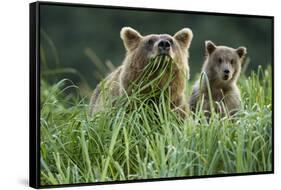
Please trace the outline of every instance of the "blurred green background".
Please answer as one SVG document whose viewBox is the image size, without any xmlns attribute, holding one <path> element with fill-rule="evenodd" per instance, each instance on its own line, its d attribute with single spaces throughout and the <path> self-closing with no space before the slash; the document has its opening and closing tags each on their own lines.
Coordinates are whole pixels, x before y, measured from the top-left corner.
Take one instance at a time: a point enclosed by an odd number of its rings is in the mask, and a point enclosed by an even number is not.
<svg viewBox="0 0 281 190">
<path fill-rule="evenodd" d="M 100 8 L 72 6 L 52 5 L 40 5 L 40 46 L 41 76 L 45 79 L 52 83 L 64 78 L 68 78 L 76 84 L 80 86 L 82 93 L 88 95 L 96 85 L 113 67 L 121 64 L 125 55 L 125 51 L 122 40 L 120 38 L 120 31 L 123 26 L 130 26 L 136 29 L 143 35 L 154 33 L 167 33 L 172 35 L 183 27 L 188 27 L 192 29 L 194 36 L 190 49 L 190 57 L 189 61 L 191 78 L 194 78 L 200 71 L 204 58 L 204 40 L 211 40 L 215 43 L 234 47 L 243 46 L 247 47 L 250 63 L 246 71 L 256 70 L 259 64 L 265 66 L 272 63 L 272 19 L 268 17 L 249 17 L 217 15 L 210 15 L 199 13 L 190 13 L 160 12 L 137 10 L 124 10 Z"/>
</svg>

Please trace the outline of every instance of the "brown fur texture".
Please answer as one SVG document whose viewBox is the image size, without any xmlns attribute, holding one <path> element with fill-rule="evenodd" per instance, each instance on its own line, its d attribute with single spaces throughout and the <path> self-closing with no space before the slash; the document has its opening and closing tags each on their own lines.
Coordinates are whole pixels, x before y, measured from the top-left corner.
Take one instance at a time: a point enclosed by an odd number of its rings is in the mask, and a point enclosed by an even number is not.
<svg viewBox="0 0 281 190">
<path fill-rule="evenodd" d="M 212 41 L 205 41 L 206 59 L 203 65 L 202 71 L 206 74 L 210 84 L 211 94 L 213 101 L 219 103 L 223 102 L 226 108 L 226 110 L 216 104 L 214 106 L 215 111 L 225 114 L 234 114 L 240 107 L 241 98 L 240 95 L 240 91 L 236 83 L 239 77 L 241 70 L 241 65 L 246 54 L 246 47 L 240 47 L 235 49 L 225 46 L 216 46 Z M 210 106 L 208 89 L 206 80 L 203 79 L 201 83 L 201 89 L 200 86 L 200 79 L 195 83 L 190 100 L 190 108 L 194 113 L 198 102 L 202 99 L 204 100 L 203 109 L 206 113 L 206 115 L 210 115 Z M 227 111 L 227 113 L 224 112 Z"/>
<path fill-rule="evenodd" d="M 174 79 L 171 83 L 171 88 L 172 92 L 171 99 L 174 108 L 186 112 L 188 107 L 186 102 L 184 93 L 186 80 L 189 78 L 189 74 L 188 57 L 189 57 L 188 50 L 193 37 L 192 31 L 188 28 L 185 28 L 179 31 L 173 36 L 166 34 L 160 34 L 158 35 L 154 34 L 143 36 L 137 31 L 129 27 L 123 27 L 120 33 L 121 38 L 123 41 L 126 51 L 126 55 L 123 63 L 104 80 L 104 86 L 106 86 L 107 91 L 112 97 L 125 95 L 124 93 L 130 95 L 131 91 L 130 86 L 143 72 L 150 59 L 163 54 L 170 56 L 176 65 L 174 72 Z M 100 84 L 95 90 L 92 96 L 90 105 L 91 107 L 91 114 L 103 108 L 104 103 L 101 97 Z M 169 44 L 169 49 L 164 51 L 160 45 L 160 43 Z"/>
</svg>

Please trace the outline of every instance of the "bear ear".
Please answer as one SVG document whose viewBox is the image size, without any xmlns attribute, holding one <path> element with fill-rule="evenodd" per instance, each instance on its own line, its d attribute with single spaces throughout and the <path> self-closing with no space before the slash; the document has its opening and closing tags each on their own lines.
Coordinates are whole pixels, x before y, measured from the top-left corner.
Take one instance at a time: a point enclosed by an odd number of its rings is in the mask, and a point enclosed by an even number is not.
<svg viewBox="0 0 281 190">
<path fill-rule="evenodd" d="M 179 31 L 175 33 L 173 37 L 179 42 L 179 44 L 185 48 L 189 48 L 190 45 L 193 38 L 193 34 L 191 29 L 188 28 L 184 28 Z"/>
<path fill-rule="evenodd" d="M 240 58 L 243 58 L 247 53 L 247 49 L 244 47 L 240 47 L 236 49 L 236 51 Z"/>
<path fill-rule="evenodd" d="M 208 40 L 209 41 L 205 41 L 205 47 L 206 51 L 209 55 L 214 52 L 214 51 L 216 48 L 216 46 L 212 41 Z"/>
<path fill-rule="evenodd" d="M 134 50 L 132 49 L 136 48 L 140 41 L 142 37 L 137 31 L 130 27 L 124 27 L 121 29 L 120 36 L 123 41 L 124 45 L 127 50 Z"/>
</svg>

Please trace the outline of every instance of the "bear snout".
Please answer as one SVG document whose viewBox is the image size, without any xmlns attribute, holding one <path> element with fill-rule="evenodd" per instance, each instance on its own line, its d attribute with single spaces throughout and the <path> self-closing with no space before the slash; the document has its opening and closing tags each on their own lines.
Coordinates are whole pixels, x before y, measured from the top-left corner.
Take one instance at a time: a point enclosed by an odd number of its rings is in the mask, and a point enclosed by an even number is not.
<svg viewBox="0 0 281 190">
<path fill-rule="evenodd" d="M 231 74 L 230 70 L 227 70 L 227 69 L 223 71 L 223 78 L 222 76 L 223 80 L 225 80 L 226 81 L 231 79 L 232 78 L 232 74 Z"/>
<path fill-rule="evenodd" d="M 225 69 L 224 72 L 225 74 L 229 74 L 230 71 L 227 69 Z"/>
<path fill-rule="evenodd" d="M 171 43 L 167 40 L 161 40 L 158 44 L 158 48 L 160 56 L 161 55 L 169 55 L 169 52 L 171 47 Z"/>
<path fill-rule="evenodd" d="M 229 69 L 227 68 L 224 69 L 222 75 L 223 73 L 223 78 L 222 76 L 223 80 L 225 80 L 226 81 L 230 79 L 231 77 L 231 73 Z"/>
</svg>

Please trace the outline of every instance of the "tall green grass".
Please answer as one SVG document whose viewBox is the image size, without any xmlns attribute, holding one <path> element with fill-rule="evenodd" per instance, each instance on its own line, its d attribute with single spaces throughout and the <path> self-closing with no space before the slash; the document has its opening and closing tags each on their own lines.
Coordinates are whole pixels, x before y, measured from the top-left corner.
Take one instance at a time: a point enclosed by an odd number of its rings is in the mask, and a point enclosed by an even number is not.
<svg viewBox="0 0 281 190">
<path fill-rule="evenodd" d="M 132 94 L 115 99 L 115 106 L 109 105 L 92 117 L 88 115 L 89 106 L 88 99 L 73 93 L 68 93 L 69 89 L 79 92 L 79 88 L 66 79 L 52 85 L 42 80 L 41 87 L 41 185 L 61 184 L 142 179 L 223 174 L 253 172 L 263 172 L 272 170 L 272 81 L 271 66 L 265 69 L 259 68 L 257 73 L 253 72 L 249 77 L 241 76 L 239 81 L 243 102 L 242 109 L 237 113 L 235 118 L 221 117 L 216 113 L 208 122 L 201 110 L 186 119 L 182 119 L 171 107 L 168 99 L 170 91 L 168 87 L 166 93 L 156 90 L 151 93 L 145 94 L 145 85 L 151 80 L 147 80 L 142 87 L 132 89 Z M 187 83 L 187 94 L 190 95 L 192 81 Z M 161 77 L 152 84 L 161 84 Z"/>
</svg>

